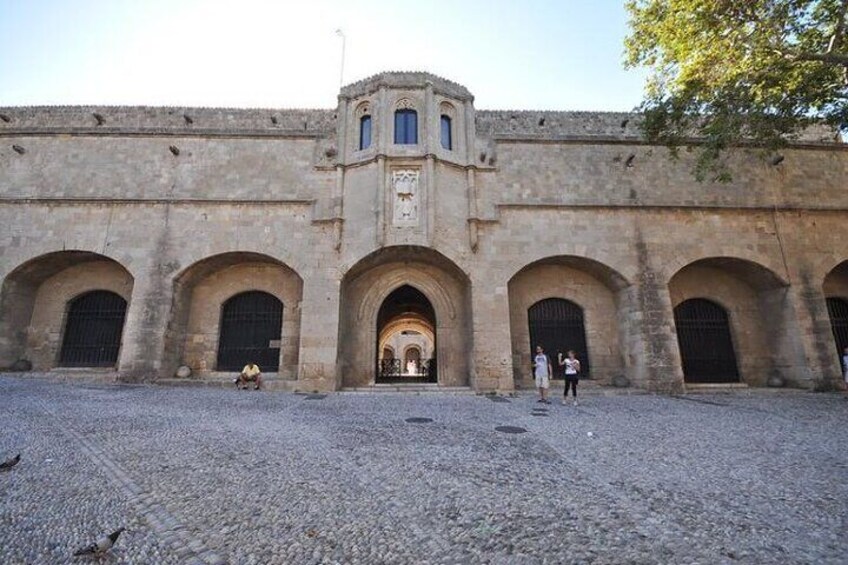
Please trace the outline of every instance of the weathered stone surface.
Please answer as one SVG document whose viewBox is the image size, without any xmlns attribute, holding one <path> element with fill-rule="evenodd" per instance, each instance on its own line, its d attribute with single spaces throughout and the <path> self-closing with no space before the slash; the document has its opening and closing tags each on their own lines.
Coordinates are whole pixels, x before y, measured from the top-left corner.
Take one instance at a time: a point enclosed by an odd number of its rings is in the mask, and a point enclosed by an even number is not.
<svg viewBox="0 0 848 565">
<path fill-rule="evenodd" d="M 530 384 L 528 307 L 545 298 L 567 299 L 582 308 L 591 376 L 605 383 L 621 373 L 635 386 L 663 392 L 682 392 L 684 378 L 673 309 L 692 297 L 711 300 L 726 310 L 741 382 L 760 387 L 775 373 L 789 386 L 828 390 L 842 382 L 839 353 L 834 345 L 826 299 L 848 299 L 848 254 L 846 250 L 848 150 L 845 145 L 821 142 L 816 131 L 785 150 L 783 163 L 773 167 L 747 149 L 730 152 L 734 182 L 719 186 L 694 182 L 691 173 L 692 155 L 684 151 L 679 161 L 669 161 L 665 149 L 644 144 L 637 134 L 638 116 L 612 113 L 506 111 L 476 111 L 471 94 L 460 85 L 426 73 L 383 73 L 345 87 L 336 109 L 302 110 L 60 107 L 4 108 L 0 129 L 0 367 L 26 357 L 38 371 L 60 366 L 69 305 L 85 292 L 104 289 L 128 302 L 116 369 L 128 381 L 171 377 L 181 364 L 201 376 L 216 376 L 223 304 L 237 292 L 265 291 L 283 303 L 276 379 L 299 382 L 296 390 L 326 390 L 373 384 L 378 360 L 377 319 L 381 300 L 402 284 L 417 285 L 437 311 L 433 332 L 441 385 L 507 392 Z M 394 144 L 394 114 L 398 109 L 418 113 L 417 144 Z M 391 180 L 400 172 L 415 178 L 415 221 L 410 220 L 408 194 L 399 199 Z M 370 118 L 371 145 L 360 148 L 360 123 Z M 450 119 L 451 146 L 441 144 L 441 117 Z"/>
</svg>

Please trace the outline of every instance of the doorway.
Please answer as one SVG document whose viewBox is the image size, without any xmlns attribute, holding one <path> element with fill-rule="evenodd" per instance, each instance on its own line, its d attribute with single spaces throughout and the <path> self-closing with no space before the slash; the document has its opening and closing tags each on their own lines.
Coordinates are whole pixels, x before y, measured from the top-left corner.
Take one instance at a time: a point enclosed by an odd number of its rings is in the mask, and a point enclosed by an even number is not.
<svg viewBox="0 0 848 565">
<path fill-rule="evenodd" d="M 403 285 L 387 296 L 380 308 L 377 318 L 376 334 L 378 338 L 377 351 L 382 353 L 377 360 L 376 367 L 375 382 L 382 383 L 417 382 L 422 383 L 437 383 L 436 342 L 436 316 L 433 306 L 422 292 L 410 285 Z M 401 356 L 395 356 L 393 351 L 404 352 Z"/>
</svg>

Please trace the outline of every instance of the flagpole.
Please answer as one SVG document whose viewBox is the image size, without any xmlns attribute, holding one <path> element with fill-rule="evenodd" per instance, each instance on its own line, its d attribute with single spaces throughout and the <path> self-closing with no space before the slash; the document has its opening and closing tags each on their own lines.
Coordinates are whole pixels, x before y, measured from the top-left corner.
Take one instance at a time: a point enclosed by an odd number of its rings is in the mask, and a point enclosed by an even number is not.
<svg viewBox="0 0 848 565">
<path fill-rule="evenodd" d="M 342 39 L 341 61 L 340 70 L 340 81 L 339 88 L 341 89 L 343 85 L 344 75 L 345 51 L 346 36 L 341 29 L 336 29 L 335 33 Z"/>
</svg>

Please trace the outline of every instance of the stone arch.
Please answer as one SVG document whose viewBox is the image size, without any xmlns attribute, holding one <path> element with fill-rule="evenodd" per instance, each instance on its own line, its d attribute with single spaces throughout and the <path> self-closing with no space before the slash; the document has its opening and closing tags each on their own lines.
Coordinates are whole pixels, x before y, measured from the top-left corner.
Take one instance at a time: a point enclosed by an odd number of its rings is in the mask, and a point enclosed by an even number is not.
<svg viewBox="0 0 848 565">
<path fill-rule="evenodd" d="M 282 302 L 283 307 L 278 378 L 295 379 L 297 375 L 301 323 L 300 306 L 303 290 L 303 281 L 299 274 L 283 262 L 271 256 L 254 252 L 228 252 L 200 259 L 183 270 L 174 279 L 174 297 L 166 336 L 165 357 L 168 369 L 172 371 L 182 364 L 188 365 L 196 373 L 201 375 L 216 372 L 222 309 L 225 302 L 234 296 L 243 292 L 258 291 L 269 294 Z"/>
<path fill-rule="evenodd" d="M 408 319 L 393 321 L 386 325 L 380 333 L 379 340 L 380 345 L 379 350 L 381 350 L 385 347 L 389 347 L 393 349 L 388 343 L 389 338 L 394 334 L 403 331 L 412 330 L 422 334 L 431 342 L 435 342 L 435 333 L 426 320 L 418 320 L 414 319 Z"/>
<path fill-rule="evenodd" d="M 75 298 L 89 291 L 102 290 L 115 293 L 128 303 L 131 301 L 134 278 L 126 267 L 114 259 L 98 253 L 79 250 L 64 250 L 37 256 L 19 265 L 4 278 L 0 294 L 0 367 L 8 367 L 19 359 L 28 359 L 36 370 L 46 370 L 57 367 L 69 303 Z"/>
<path fill-rule="evenodd" d="M 394 246 L 381 249 L 362 259 L 347 271 L 343 278 L 341 288 L 339 370 L 340 385 L 348 387 L 373 385 L 376 360 L 380 337 L 377 332 L 379 309 L 386 299 L 402 286 L 410 286 L 422 293 L 431 304 L 435 314 L 434 341 L 439 362 L 438 383 L 447 386 L 464 386 L 469 384 L 470 321 L 470 283 L 466 274 L 451 260 L 434 250 L 416 246 Z"/>
<path fill-rule="evenodd" d="M 630 285 L 628 281 L 620 272 L 594 259 L 569 255 L 542 258 L 521 267 L 508 281 L 508 292 L 514 380 L 522 388 L 532 388 L 530 333 L 528 314 L 531 307 L 543 300 L 554 298 L 569 301 L 582 309 L 587 353 L 592 363 L 592 378 L 605 382 L 611 381 L 615 376 L 628 373 L 629 369 L 623 349 L 627 333 L 625 305 L 622 295 Z M 552 360 L 556 366 L 556 351 L 549 351 Z"/>
<path fill-rule="evenodd" d="M 822 284 L 822 288 L 826 301 L 829 321 L 838 363 L 844 373 L 846 369 L 842 361 L 845 347 L 848 347 L 848 259 L 833 267 L 825 276 Z"/>
<path fill-rule="evenodd" d="M 804 361 L 795 325 L 787 283 L 785 279 L 767 267 L 746 259 L 725 256 L 698 259 L 682 267 L 670 277 L 668 285 L 672 309 L 689 299 L 703 299 L 718 304 L 726 311 L 741 381 L 752 386 L 765 386 L 770 376 L 781 376 L 788 382 L 796 382 L 797 376 L 791 368 Z"/>
</svg>

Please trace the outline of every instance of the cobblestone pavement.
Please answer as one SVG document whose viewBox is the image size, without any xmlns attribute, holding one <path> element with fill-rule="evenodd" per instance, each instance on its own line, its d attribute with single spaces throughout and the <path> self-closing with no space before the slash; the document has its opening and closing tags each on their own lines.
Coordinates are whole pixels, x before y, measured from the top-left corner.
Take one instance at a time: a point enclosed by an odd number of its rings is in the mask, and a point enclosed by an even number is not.
<svg viewBox="0 0 848 565">
<path fill-rule="evenodd" d="M 0 563 L 22 563 L 440 563 L 844 563 L 848 554 L 848 401 L 834 394 L 756 392 L 675 397 L 646 395 L 586 397 L 580 407 L 549 405 L 543 412 L 530 394 L 502 402 L 469 395 L 340 394 L 323 397 L 250 391 L 56 383 L 2 375 L 0 379 L 0 459 L 22 452 L 22 462 L 10 472 L 0 473 Z M 72 550 L 121 525 L 129 528 L 108 555 L 99 559 L 71 559 Z M 494 430 L 499 426 L 520 426 L 528 432 L 510 435 Z M 432 418 L 432 422 L 408 423 L 410 417 Z"/>
</svg>

